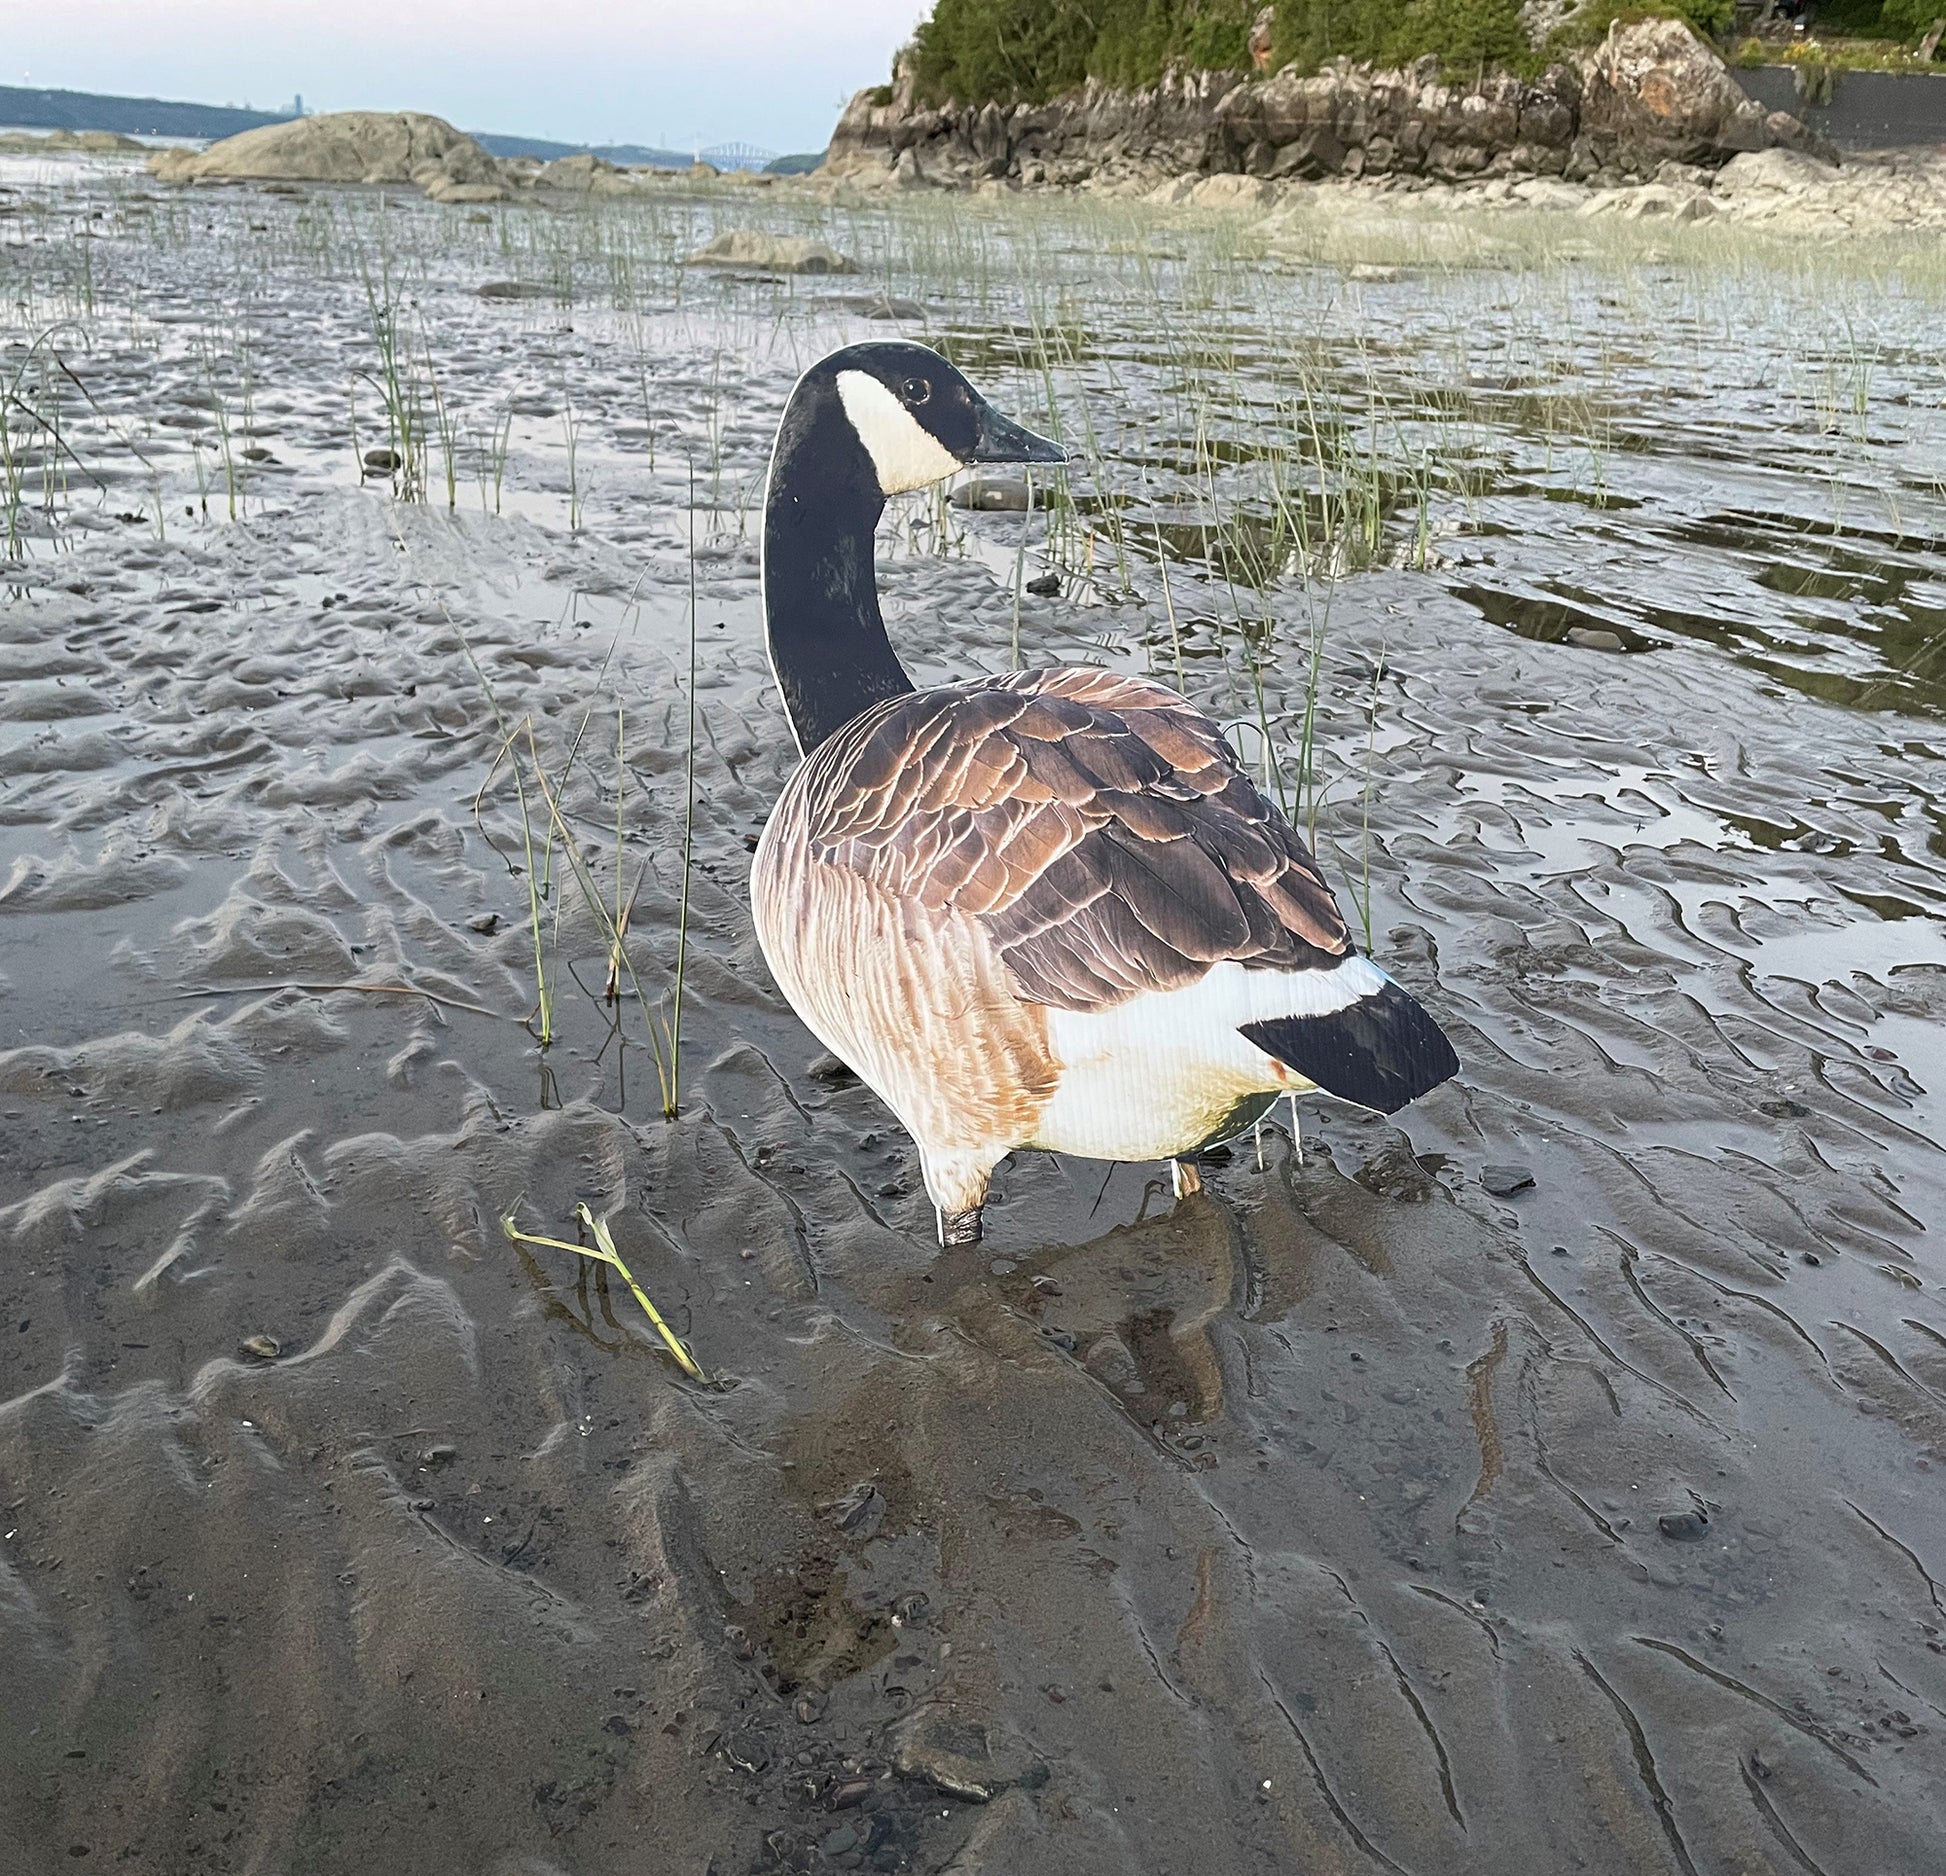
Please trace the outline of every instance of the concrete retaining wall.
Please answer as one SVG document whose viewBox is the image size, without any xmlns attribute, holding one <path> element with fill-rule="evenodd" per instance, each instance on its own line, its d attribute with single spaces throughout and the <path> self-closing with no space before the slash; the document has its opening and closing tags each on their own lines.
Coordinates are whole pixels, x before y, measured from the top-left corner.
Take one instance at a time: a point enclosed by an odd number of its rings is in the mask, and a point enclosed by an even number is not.
<svg viewBox="0 0 1946 1876">
<path fill-rule="evenodd" d="M 1946 74 L 1831 71 L 1829 103 L 1817 103 L 1798 93 L 1798 71 L 1789 65 L 1734 69 L 1733 75 L 1747 94 L 1770 110 L 1788 112 L 1840 148 L 1867 149 L 1946 145 Z"/>
</svg>

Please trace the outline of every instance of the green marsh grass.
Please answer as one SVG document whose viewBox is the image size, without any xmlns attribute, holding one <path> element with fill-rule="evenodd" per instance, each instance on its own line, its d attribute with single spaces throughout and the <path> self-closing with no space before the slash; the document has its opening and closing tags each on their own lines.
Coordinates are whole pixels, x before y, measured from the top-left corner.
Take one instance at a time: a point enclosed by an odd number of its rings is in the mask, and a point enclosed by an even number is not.
<svg viewBox="0 0 1946 1876">
<path fill-rule="evenodd" d="M 618 1253 L 606 1217 L 597 1217 L 584 1202 L 577 1202 L 574 1211 L 577 1226 L 595 1241 L 592 1246 L 524 1232 L 517 1226 L 513 1212 L 501 1219 L 503 1233 L 514 1243 L 561 1251 L 612 1268 L 621 1277 L 671 1358 L 688 1378 L 706 1386 L 709 1379 L 684 1342 L 673 1331 Z"/>
<path fill-rule="evenodd" d="M 1346 619 L 1366 616 L 1365 589 L 1399 574 L 1430 580 L 1497 526 L 1510 493 L 1531 492 L 1625 524 L 1629 487 L 1662 444 L 1661 399 L 1704 397 L 1725 370 L 1748 375 L 1753 460 L 1815 440 L 1829 528 L 1850 528 L 1865 503 L 1921 535 L 1946 493 L 1946 394 L 1935 336 L 1924 382 L 1912 354 L 1946 302 L 1946 249 L 1935 237 L 1814 244 L 1712 222 L 1670 228 L 1319 190 L 1268 216 L 1214 216 L 1104 198 L 911 197 L 825 201 L 807 190 L 676 186 L 556 212 L 512 204 L 476 221 L 410 198 L 324 192 L 248 205 L 156 192 L 135 178 L 105 189 L 110 240 L 60 243 L 48 204 L 33 205 L 0 243 L 0 528 L 12 559 L 58 551 L 74 506 L 169 508 L 210 496 L 210 529 L 257 512 L 265 484 L 237 450 L 303 359 L 262 310 L 272 286 L 324 309 L 355 377 L 351 396 L 283 419 L 292 452 L 361 474 L 364 445 L 396 451 L 395 497 L 470 506 L 581 535 L 636 524 L 666 557 L 749 537 L 782 384 L 831 343 L 907 329 L 950 352 L 995 401 L 1065 442 L 1075 457 L 1019 525 L 962 518 L 937 492 L 890 517 L 884 552 L 983 556 L 1008 594 L 993 662 L 1054 657 L 1021 594 L 1043 567 L 1062 574 L 1075 638 L 1102 619 L 1160 674 L 1248 733 L 1252 769 L 1338 862 L 1370 921 L 1372 777 L 1382 704 L 1378 684 L 1342 674 Z M 606 775 L 606 728 L 576 733 L 558 697 L 498 724 L 498 771 L 526 896 L 538 1037 L 551 1045 L 570 1016 L 561 975 L 577 921 L 596 926 L 612 1011 L 639 1004 L 668 1112 L 680 1107 L 699 803 L 698 603 L 692 601 L 665 699 L 673 766 L 650 777 L 618 757 L 599 859 L 565 798 Z M 200 455 L 129 393 L 101 408 L 63 392 L 36 335 L 58 329 L 174 370 L 194 354 L 193 332 L 159 317 L 186 276 L 208 284 L 210 444 Z M 869 287 L 926 308 L 911 326 L 866 326 L 827 310 L 836 283 L 757 281 L 685 271 L 680 257 L 732 224 L 819 235 L 858 259 Z M 671 955 L 650 960 L 641 856 L 622 835 L 637 809 L 683 838 Z M 542 289 L 542 299 L 482 309 L 471 287 L 489 276 Z M 103 494 L 83 470 L 138 474 L 138 497 Z M 538 419 L 519 394 L 540 385 L 554 413 Z"/>
</svg>

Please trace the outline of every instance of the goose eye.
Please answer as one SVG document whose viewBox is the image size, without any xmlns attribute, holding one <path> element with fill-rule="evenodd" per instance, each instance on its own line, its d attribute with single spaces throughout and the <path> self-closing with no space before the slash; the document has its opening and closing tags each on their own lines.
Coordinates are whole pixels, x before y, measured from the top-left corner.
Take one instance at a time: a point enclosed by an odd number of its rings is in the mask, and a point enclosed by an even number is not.
<svg viewBox="0 0 1946 1876">
<path fill-rule="evenodd" d="M 905 380 L 901 388 L 903 398 L 908 405 L 917 406 L 927 402 L 931 394 L 931 387 L 928 381 L 920 378 L 910 378 Z"/>
</svg>

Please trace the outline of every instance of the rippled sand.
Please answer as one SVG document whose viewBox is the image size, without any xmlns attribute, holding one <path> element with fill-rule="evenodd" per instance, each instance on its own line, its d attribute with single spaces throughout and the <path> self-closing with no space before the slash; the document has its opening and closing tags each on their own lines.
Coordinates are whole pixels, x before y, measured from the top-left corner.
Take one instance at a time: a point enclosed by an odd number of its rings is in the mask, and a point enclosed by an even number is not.
<svg viewBox="0 0 1946 1876">
<path fill-rule="evenodd" d="M 1022 1156 L 1001 1172 L 986 1246 L 941 1255 L 909 1145 L 871 1095 L 825 1066 L 763 972 L 746 914 L 747 850 L 793 760 L 761 648 L 753 508 L 774 418 L 804 357 L 887 327 L 774 282 L 679 283 L 664 258 L 751 211 L 727 188 L 660 213 L 622 279 L 592 220 L 487 221 L 400 203 L 385 225 L 454 406 L 509 435 L 498 515 L 486 458 L 409 503 L 351 456 L 378 443 L 371 313 L 354 271 L 310 259 L 302 218 L 364 213 L 369 197 L 156 196 L 112 170 L 0 173 L 11 330 L 70 366 L 73 465 L 0 584 L 0 1869 L 592 1872 L 848 1869 L 1926 1874 L 1944 1858 L 1946 1332 L 1934 1227 L 1946 1192 L 1946 850 L 1940 410 L 1932 285 L 1865 269 L 1847 305 L 1877 308 L 1861 432 L 1819 390 L 1818 282 L 1769 249 L 1536 259 L 1589 325 L 1563 334 L 1499 272 L 1348 281 L 1330 267 L 1264 276 L 1324 321 L 1465 418 L 1481 484 L 1434 498 L 1430 539 L 1333 581 L 1321 655 L 1320 842 L 1385 961 L 1438 1011 L 1465 1072 L 1391 1126 L 1313 1101 L 1175 1206 L 1161 1171 Z M 1091 656 L 1174 673 L 1221 712 L 1287 741 L 1302 714 L 1313 614 L 1294 566 L 1260 607 L 1193 559 L 1120 593 L 1107 538 L 1059 543 L 1061 594 L 1015 596 L 1043 560 L 1042 520 L 987 515 L 951 558 L 934 531 L 889 528 L 881 575 L 895 639 L 928 677 Z M 633 894 L 628 949 L 645 999 L 668 1016 L 683 879 L 691 566 L 700 672 L 679 1117 L 661 1119 L 649 1008 L 602 1002 L 609 938 L 556 846 L 542 930 L 557 1039 L 538 1050 L 528 863 L 547 821 L 529 762 L 526 833 L 506 741 L 523 720 L 602 903 Z M 1175 552 L 1182 495 L 1143 450 L 1174 368 L 1104 314 L 1055 387 L 1104 437 L 1096 499 Z M 937 207 L 831 220 L 1031 419 L 1011 287 L 918 267 Z M 717 1385 L 682 1382 L 617 1284 L 502 1236 L 501 1215 L 566 1236 L 586 1200 Z M 1514 352 L 1539 345 L 1602 380 L 1600 413 L 1561 442 Z M 1096 234 L 999 219 L 982 239 L 1086 288 Z M 238 323 L 250 325 L 252 463 L 231 521 L 223 449 L 241 461 Z M 1196 311 L 1235 332 L 1246 393 L 1260 305 Z M 1741 280 L 1753 327 L 1723 329 L 1709 268 Z M 554 299 L 479 299 L 481 281 L 542 274 Z"/>
</svg>

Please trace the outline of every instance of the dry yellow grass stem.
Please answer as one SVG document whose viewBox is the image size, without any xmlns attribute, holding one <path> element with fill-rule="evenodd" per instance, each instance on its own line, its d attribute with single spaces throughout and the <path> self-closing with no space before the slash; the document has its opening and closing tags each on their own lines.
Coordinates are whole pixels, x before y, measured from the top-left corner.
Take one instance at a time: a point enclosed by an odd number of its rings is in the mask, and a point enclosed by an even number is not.
<svg viewBox="0 0 1946 1876">
<path fill-rule="evenodd" d="M 621 1276 L 673 1358 L 690 1378 L 707 1385 L 707 1377 L 679 1337 L 673 1332 L 620 1257 L 605 1219 L 595 1217 L 585 1203 L 577 1203 L 574 1215 L 596 1240 L 594 1247 L 527 1233 L 517 1227 L 511 1213 L 500 1220 L 506 1234 L 512 1241 L 559 1250 L 612 1266 Z"/>
</svg>

